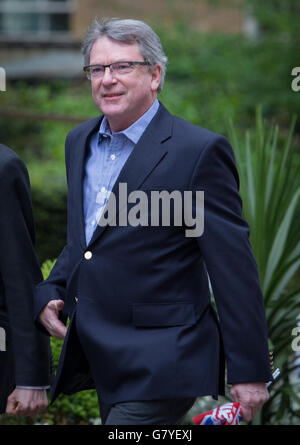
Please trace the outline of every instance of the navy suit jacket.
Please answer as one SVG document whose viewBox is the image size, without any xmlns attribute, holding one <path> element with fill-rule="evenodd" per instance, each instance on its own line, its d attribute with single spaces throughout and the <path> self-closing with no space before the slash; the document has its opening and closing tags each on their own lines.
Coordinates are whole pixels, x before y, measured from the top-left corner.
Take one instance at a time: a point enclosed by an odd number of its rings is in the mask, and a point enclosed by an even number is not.
<svg viewBox="0 0 300 445">
<path fill-rule="evenodd" d="M 64 299 L 65 305 L 62 318 L 70 317 L 70 322 L 61 355 L 53 392 L 53 401 L 60 392 L 70 393 L 95 386 L 103 401 L 110 404 L 127 400 L 147 400 L 224 394 L 224 363 L 226 358 L 228 383 L 267 381 L 271 380 L 264 306 L 256 264 L 249 242 L 249 227 L 241 215 L 242 206 L 238 191 L 239 181 L 231 146 L 224 137 L 173 116 L 161 104 L 158 112 L 147 128 L 125 164 L 113 189 L 118 199 L 118 183 L 127 183 L 128 195 L 132 190 L 204 191 L 204 234 L 197 238 L 185 236 L 186 227 L 116 226 L 97 227 L 88 246 L 85 241 L 82 197 L 84 168 L 90 137 L 99 127 L 101 117 L 93 119 L 73 129 L 66 138 L 66 166 L 68 185 L 68 231 L 67 244 L 58 259 L 47 281 L 39 285 L 36 291 L 36 316 L 50 299 Z M 210 278 L 217 308 L 216 313 L 211 302 L 208 273 Z"/>
</svg>

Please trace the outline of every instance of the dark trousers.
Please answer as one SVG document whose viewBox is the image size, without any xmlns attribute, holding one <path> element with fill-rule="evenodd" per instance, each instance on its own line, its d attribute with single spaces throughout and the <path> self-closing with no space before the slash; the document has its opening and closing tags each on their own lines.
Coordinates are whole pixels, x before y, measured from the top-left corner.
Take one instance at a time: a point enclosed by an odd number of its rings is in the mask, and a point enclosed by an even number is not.
<svg viewBox="0 0 300 445">
<path fill-rule="evenodd" d="M 160 400 L 119 402 L 113 405 L 108 405 L 102 402 L 100 397 L 98 395 L 101 420 L 103 425 L 147 425 L 181 425 L 185 416 L 194 403 L 197 398 L 188 398 Z"/>
<path fill-rule="evenodd" d="M 0 414 L 5 413 L 7 401 L 7 398 L 13 390 L 15 386 L 14 379 L 14 370 L 13 355 L 9 325 L 6 316 L 3 316 L 0 312 Z"/>
</svg>

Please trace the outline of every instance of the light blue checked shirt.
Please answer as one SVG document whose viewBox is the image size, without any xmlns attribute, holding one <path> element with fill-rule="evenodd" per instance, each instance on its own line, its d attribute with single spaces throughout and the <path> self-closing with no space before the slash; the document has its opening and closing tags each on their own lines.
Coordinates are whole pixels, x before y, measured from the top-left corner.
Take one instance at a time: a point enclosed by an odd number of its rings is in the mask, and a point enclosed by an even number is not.
<svg viewBox="0 0 300 445">
<path fill-rule="evenodd" d="M 85 167 L 84 190 L 84 209 L 85 229 L 86 243 L 88 244 L 92 237 L 103 211 L 109 196 L 123 166 L 142 135 L 159 108 L 159 101 L 156 99 L 150 108 L 133 124 L 125 130 L 111 134 L 108 122 L 105 116 L 102 120 L 99 131 L 91 139 L 90 146 L 90 150 Z"/>
</svg>

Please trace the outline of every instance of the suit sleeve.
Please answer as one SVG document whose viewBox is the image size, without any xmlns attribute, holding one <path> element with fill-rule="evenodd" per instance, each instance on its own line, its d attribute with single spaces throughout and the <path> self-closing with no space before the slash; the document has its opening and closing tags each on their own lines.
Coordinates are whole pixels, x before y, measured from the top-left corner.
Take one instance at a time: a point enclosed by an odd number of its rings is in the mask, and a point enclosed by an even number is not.
<svg viewBox="0 0 300 445">
<path fill-rule="evenodd" d="M 34 226 L 31 202 L 29 177 L 24 163 L 17 157 L 11 157 L 3 166 L 0 172 L 1 187 L 0 192 L 0 270 L 4 289 L 5 303 L 9 319 L 12 342 L 15 372 L 15 383 L 19 386 L 47 386 L 50 381 L 50 347 L 48 337 L 39 332 L 34 325 L 33 316 L 33 297 L 35 285 L 43 279 L 41 273 L 34 249 Z"/>
<path fill-rule="evenodd" d="M 37 322 L 38 327 L 45 332 L 47 332 L 45 328 L 38 322 L 38 317 L 41 310 L 46 306 L 49 301 L 59 299 L 65 301 L 66 297 L 66 290 L 69 267 L 69 255 L 68 240 L 66 245 L 58 257 L 56 262 L 50 273 L 48 278 L 37 286 L 35 290 L 34 305 L 34 317 Z M 70 137 L 71 137 L 69 132 L 66 141 L 65 155 L 66 157 L 66 166 L 68 165 L 68 151 Z M 66 320 L 66 316 L 61 313 L 61 318 L 64 323 Z M 68 169 L 66 168 L 67 172 L 67 180 L 68 178 Z"/>
<path fill-rule="evenodd" d="M 267 326 L 265 316 L 264 304 L 257 267 L 249 240 L 249 226 L 242 216 L 242 204 L 239 194 L 239 180 L 232 148 L 226 139 L 220 136 L 206 146 L 195 167 L 191 185 L 191 189 L 204 191 L 204 231 L 198 242 L 202 252 L 211 283 L 219 317 L 227 366 L 227 379 L 229 384 L 245 382 L 266 382 L 272 379 L 269 360 Z"/>
<path fill-rule="evenodd" d="M 42 282 L 36 286 L 34 298 L 34 317 L 37 321 L 37 319 L 41 310 L 46 306 L 49 301 L 59 299 L 65 301 L 66 286 L 66 282 L 68 263 L 68 246 L 65 246 L 63 250 L 59 256 L 47 280 Z"/>
</svg>

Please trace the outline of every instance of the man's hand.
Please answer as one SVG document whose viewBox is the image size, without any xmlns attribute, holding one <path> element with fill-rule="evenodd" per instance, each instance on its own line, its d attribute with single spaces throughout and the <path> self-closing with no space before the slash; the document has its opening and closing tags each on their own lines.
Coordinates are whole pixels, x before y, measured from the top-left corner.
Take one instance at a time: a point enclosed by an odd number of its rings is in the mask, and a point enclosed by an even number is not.
<svg viewBox="0 0 300 445">
<path fill-rule="evenodd" d="M 45 389 L 26 389 L 16 388 L 10 395 L 7 400 L 6 413 L 17 416 L 21 415 L 26 416 L 34 417 L 42 411 L 46 409 L 48 405 L 47 395 Z"/>
<path fill-rule="evenodd" d="M 49 332 L 51 336 L 58 338 L 64 338 L 66 334 L 67 330 L 66 326 L 59 320 L 58 316 L 60 311 L 63 309 L 64 303 L 62 300 L 51 300 L 41 311 L 39 315 L 39 320 Z"/>
<path fill-rule="evenodd" d="M 252 383 L 241 383 L 232 385 L 230 392 L 230 394 L 234 402 L 238 402 L 241 405 L 243 414 L 243 419 L 247 422 L 253 419 L 258 411 L 261 407 L 269 398 L 269 394 L 265 383 L 254 382 Z"/>
</svg>

